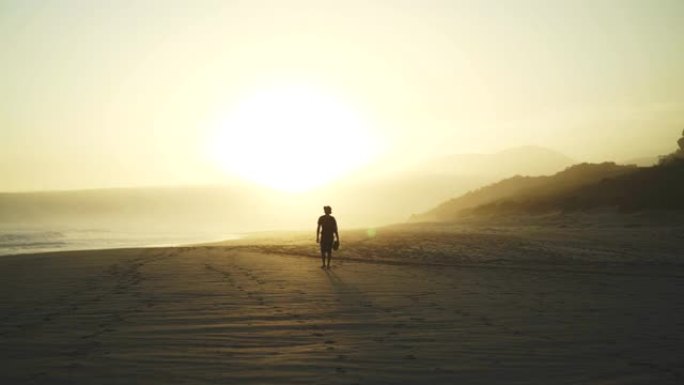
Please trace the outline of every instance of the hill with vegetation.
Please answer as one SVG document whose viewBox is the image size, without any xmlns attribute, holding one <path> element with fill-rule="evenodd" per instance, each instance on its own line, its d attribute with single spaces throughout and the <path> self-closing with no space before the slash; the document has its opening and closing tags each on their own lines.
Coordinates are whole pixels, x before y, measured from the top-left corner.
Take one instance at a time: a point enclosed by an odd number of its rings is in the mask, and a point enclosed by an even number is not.
<svg viewBox="0 0 684 385">
<path fill-rule="evenodd" d="M 674 152 L 662 157 L 657 165 L 649 167 L 638 167 L 634 165 L 619 165 L 612 162 L 597 164 L 585 163 L 569 167 L 562 171 L 550 176 L 515 176 L 473 191 L 443 203 L 430 211 L 410 218 L 415 222 L 435 221 L 439 222 L 452 221 L 465 216 L 487 216 L 585 211 L 606 208 L 627 212 L 646 210 L 684 210 L 684 132 L 677 142 L 679 148 Z"/>
<path fill-rule="evenodd" d="M 613 163 L 591 164 L 579 164 L 551 176 L 531 177 L 516 176 L 468 193 L 458 198 L 450 200 L 427 212 L 413 217 L 413 221 L 452 221 L 464 216 L 481 215 L 487 216 L 582 211 L 604 208 L 610 208 L 625 212 L 644 210 L 684 210 L 684 160 L 673 159 L 651 167 L 621 166 Z"/>
</svg>

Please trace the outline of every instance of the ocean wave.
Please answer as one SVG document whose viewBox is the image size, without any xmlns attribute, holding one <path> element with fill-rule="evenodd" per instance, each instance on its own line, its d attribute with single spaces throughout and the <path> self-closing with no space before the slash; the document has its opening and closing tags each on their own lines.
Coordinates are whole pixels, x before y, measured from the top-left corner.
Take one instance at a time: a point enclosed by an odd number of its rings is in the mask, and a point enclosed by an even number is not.
<svg viewBox="0 0 684 385">
<path fill-rule="evenodd" d="M 36 247 L 58 247 L 66 244 L 65 239 L 65 234 L 57 231 L 29 231 L 27 232 L 22 232 L 0 233 L 0 248 L 16 248 L 25 247 L 29 248 Z"/>
<path fill-rule="evenodd" d="M 8 255 L 57 251 L 118 248 L 127 247 L 143 247 L 168 246 L 215 241 L 234 237 L 234 235 L 217 233 L 189 233 L 180 231 L 159 233 L 129 232 L 90 228 L 84 229 L 77 229 L 20 230 L 10 230 L 0 231 L 0 256 Z"/>
</svg>

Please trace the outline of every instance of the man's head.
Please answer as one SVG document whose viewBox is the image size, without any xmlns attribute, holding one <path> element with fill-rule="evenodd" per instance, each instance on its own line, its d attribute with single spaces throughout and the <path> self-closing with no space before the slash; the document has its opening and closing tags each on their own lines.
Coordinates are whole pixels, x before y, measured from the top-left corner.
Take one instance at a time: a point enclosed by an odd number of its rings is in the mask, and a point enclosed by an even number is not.
<svg viewBox="0 0 684 385">
<path fill-rule="evenodd" d="M 330 206 L 325 206 L 323 207 L 325 214 L 329 215 L 330 213 L 331 215 L 332 210 Z"/>
</svg>

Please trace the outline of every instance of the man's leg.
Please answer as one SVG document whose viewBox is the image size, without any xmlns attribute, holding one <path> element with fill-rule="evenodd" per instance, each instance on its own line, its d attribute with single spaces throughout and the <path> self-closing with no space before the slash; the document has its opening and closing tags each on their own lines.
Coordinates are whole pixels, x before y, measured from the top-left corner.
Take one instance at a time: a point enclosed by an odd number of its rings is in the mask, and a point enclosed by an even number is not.
<svg viewBox="0 0 684 385">
<path fill-rule="evenodd" d="M 327 254 L 327 265 L 328 269 L 330 267 L 332 251 L 328 251 Z"/>
<path fill-rule="evenodd" d="M 325 268 L 325 260 L 326 248 L 323 246 L 325 245 L 323 240 L 321 240 L 320 243 L 320 247 L 322 264 L 321 268 Z"/>
</svg>

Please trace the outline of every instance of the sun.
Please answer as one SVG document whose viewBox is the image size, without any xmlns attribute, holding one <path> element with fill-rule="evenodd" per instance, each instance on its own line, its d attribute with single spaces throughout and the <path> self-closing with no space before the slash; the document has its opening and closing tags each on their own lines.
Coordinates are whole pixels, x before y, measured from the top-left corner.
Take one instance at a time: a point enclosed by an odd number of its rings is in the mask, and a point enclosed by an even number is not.
<svg viewBox="0 0 684 385">
<path fill-rule="evenodd" d="M 256 91 L 246 96 L 222 114 L 213 127 L 209 152 L 213 160 L 228 173 L 279 190 L 295 192 L 308 190 L 335 180 L 369 162 L 377 152 L 377 146 L 367 122 L 354 110 L 337 98 L 320 90 L 304 86 L 280 86 Z"/>
</svg>

